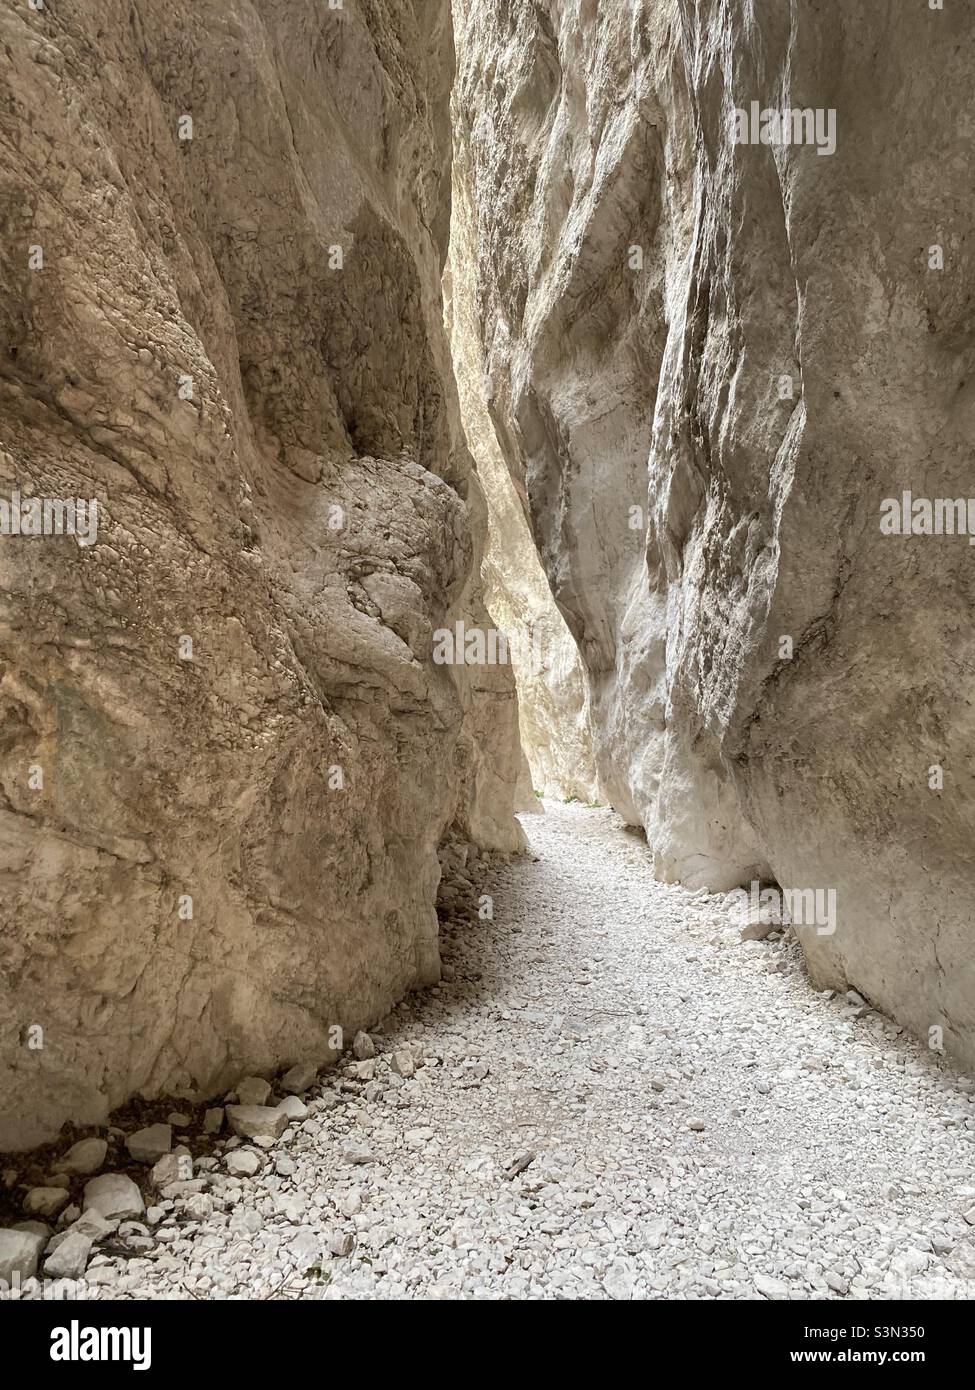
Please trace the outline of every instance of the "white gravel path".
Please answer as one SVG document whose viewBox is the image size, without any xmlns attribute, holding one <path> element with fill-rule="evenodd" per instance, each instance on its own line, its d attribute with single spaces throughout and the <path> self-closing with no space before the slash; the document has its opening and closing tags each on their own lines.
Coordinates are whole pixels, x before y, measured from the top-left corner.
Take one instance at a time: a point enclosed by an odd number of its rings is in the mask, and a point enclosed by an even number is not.
<svg viewBox="0 0 975 1390">
<path fill-rule="evenodd" d="M 390 1085 L 385 1059 L 409 1043 L 423 1044 L 427 1064 L 382 1097 L 333 1071 L 306 1097 L 312 1112 L 267 1151 L 267 1167 L 254 1178 L 228 1178 L 221 1159 L 204 1177 L 205 1193 L 173 1200 L 151 1234 L 158 1243 L 135 1260 L 95 1257 L 93 1296 L 377 1298 L 675 1298 L 968 1298 L 973 1294 L 975 1193 L 973 1086 L 878 1015 L 812 992 L 794 942 L 741 942 L 719 899 L 654 882 L 645 845 L 609 811 L 548 804 L 547 815 L 523 818 L 537 859 L 510 862 L 477 889 L 493 894 L 495 919 L 465 926 L 446 953 L 450 982 L 404 1003 L 376 1036 L 379 1079 Z M 502 1170 L 525 1150 L 536 1155 L 527 1170 L 509 1180 Z"/>
</svg>

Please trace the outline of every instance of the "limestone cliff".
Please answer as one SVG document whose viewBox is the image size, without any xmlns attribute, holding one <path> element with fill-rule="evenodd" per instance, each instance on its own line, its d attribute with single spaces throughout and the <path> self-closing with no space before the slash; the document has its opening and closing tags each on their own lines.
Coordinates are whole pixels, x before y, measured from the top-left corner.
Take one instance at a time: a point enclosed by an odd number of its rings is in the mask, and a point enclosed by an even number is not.
<svg viewBox="0 0 975 1390">
<path fill-rule="evenodd" d="M 477 310 L 475 214 L 470 202 L 470 180 L 464 161 L 466 150 L 461 144 L 456 151 L 448 270 L 445 276 L 445 294 L 453 360 L 465 433 L 476 463 L 488 510 L 487 540 L 482 568 L 486 600 L 493 619 L 507 637 L 518 691 L 521 740 L 531 775 L 518 809 L 541 809 L 534 792 L 557 798 L 590 801 L 600 794 L 593 753 L 589 688 L 575 642 L 557 606 L 534 545 L 524 503 L 502 453 L 488 407 L 494 386 L 481 366 L 483 354 Z"/>
<path fill-rule="evenodd" d="M 970 1063 L 975 1062 L 972 748 L 975 572 L 965 535 L 924 535 L 895 535 L 880 529 L 885 498 L 964 499 L 972 492 L 971 183 L 974 13 L 969 6 L 783 3 L 779 0 L 515 0 L 490 7 L 454 0 L 459 67 L 457 132 L 474 220 L 478 310 L 495 432 L 527 501 L 533 534 L 554 594 L 582 653 L 593 695 L 598 772 L 618 810 L 644 826 L 661 876 L 722 888 L 772 874 L 784 888 L 835 890 L 836 928 L 801 932 L 813 978 L 824 984 L 852 983 L 874 1003 Z M 798 112 L 797 140 L 784 140 L 793 115 L 756 137 L 753 111 Z"/>
<path fill-rule="evenodd" d="M 510 806 L 519 763 L 516 706 L 509 668 L 457 669 L 432 662 L 432 635 L 442 624 L 487 624 L 478 575 L 486 515 L 460 428 L 439 292 L 450 218 L 452 36 L 447 0 L 363 0 L 337 8 L 278 0 L 60 0 L 45 7 L 5 6 L 0 14 L 4 99 L 0 122 L 0 494 L 98 501 L 97 544 L 66 535 L 0 537 L 2 756 L 0 760 L 0 1149 L 47 1138 L 65 1118 L 91 1123 L 132 1092 L 213 1094 L 242 1073 L 329 1053 L 329 1027 L 367 1023 L 414 985 L 437 978 L 436 847 L 447 826 L 495 849 L 523 843 Z"/>
</svg>

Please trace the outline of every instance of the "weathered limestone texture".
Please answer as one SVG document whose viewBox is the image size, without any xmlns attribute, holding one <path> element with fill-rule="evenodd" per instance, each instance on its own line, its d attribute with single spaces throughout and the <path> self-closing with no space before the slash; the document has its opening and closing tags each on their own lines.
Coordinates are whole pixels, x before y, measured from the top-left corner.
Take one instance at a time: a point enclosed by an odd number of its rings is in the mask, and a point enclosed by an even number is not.
<svg viewBox="0 0 975 1390">
<path fill-rule="evenodd" d="M 0 763 L 0 1149 L 47 1139 L 65 1119 L 92 1123 L 133 1092 L 215 1094 L 243 1073 L 329 1053 L 329 1027 L 368 1024 L 413 986 L 438 978 L 436 847 L 447 826 L 493 850 L 522 845 L 510 808 L 520 761 L 511 669 L 469 671 L 433 664 L 431 635 L 441 624 L 487 622 L 478 580 L 485 511 L 462 434 L 443 323 L 440 283 L 449 229 L 453 53 L 448 0 L 360 0 L 340 10 L 283 0 L 60 0 L 41 11 L 6 5 L 0 13 L 5 98 L 0 123 L 0 275 L 0 495 L 98 499 L 98 543 L 81 547 L 71 536 L 0 537 L 2 756 Z"/>
<path fill-rule="evenodd" d="M 852 986 L 923 1036 L 975 1064 L 975 958 L 973 934 L 974 555 L 964 536 L 883 535 L 879 522 L 885 497 L 966 498 L 972 492 L 973 358 L 970 327 L 974 12 L 969 5 L 790 4 L 775 0 L 516 0 L 488 7 L 456 0 L 458 164 L 468 170 L 484 368 L 495 382 L 490 411 L 510 471 L 524 491 L 541 560 L 589 672 L 599 777 L 617 809 L 645 826 L 660 876 L 722 888 L 771 873 L 783 887 L 836 889 L 836 933 L 801 932 L 815 982 Z M 733 112 L 759 107 L 810 109 L 836 141 L 738 143 Z"/>
<path fill-rule="evenodd" d="M 499 447 L 485 397 L 491 388 L 481 367 L 482 349 L 477 315 L 476 250 L 473 241 L 474 213 L 469 201 L 470 177 L 462 164 L 463 146 L 454 171 L 450 248 L 445 284 L 448 326 L 465 433 L 486 498 L 489 520 L 482 572 L 488 608 L 497 626 L 506 634 L 518 692 L 521 738 L 530 769 L 524 797 L 518 801 L 518 809 L 541 810 L 535 791 L 553 797 L 591 801 L 599 795 L 592 745 L 588 683 L 575 642 L 555 601 L 534 545 L 524 505 Z"/>
</svg>

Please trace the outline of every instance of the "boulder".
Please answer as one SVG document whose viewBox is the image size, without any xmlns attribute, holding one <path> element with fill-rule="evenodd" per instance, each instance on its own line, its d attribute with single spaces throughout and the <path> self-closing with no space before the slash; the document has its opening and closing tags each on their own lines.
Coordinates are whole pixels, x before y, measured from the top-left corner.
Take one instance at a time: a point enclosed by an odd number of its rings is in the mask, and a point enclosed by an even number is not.
<svg viewBox="0 0 975 1390">
<path fill-rule="evenodd" d="M 319 1068 L 315 1062 L 308 1061 L 303 1063 L 296 1064 L 283 1075 L 279 1084 L 281 1089 L 292 1094 L 299 1094 L 309 1089 L 317 1079 Z"/>
<path fill-rule="evenodd" d="M 170 1153 L 172 1145 L 172 1127 L 168 1124 L 157 1123 L 130 1135 L 126 1139 L 126 1146 L 132 1158 L 140 1162 L 155 1164 L 163 1155 Z"/>
<path fill-rule="evenodd" d="M 9 1229 L 0 1229 L 0 1282 L 10 1288 L 16 1281 L 23 1282 L 36 1274 L 41 1253 L 45 1246 L 48 1237 L 33 1230 Z"/>
<path fill-rule="evenodd" d="M 264 1106 L 271 1093 L 271 1084 L 262 1077 L 245 1077 L 238 1083 L 236 1088 L 239 1105 L 257 1107 Z"/>
<path fill-rule="evenodd" d="M 107 1142 L 99 1137 L 90 1137 L 79 1141 L 72 1146 L 59 1162 L 60 1169 L 67 1173 L 77 1175 L 90 1175 L 95 1173 L 103 1166 L 107 1153 Z"/>
<path fill-rule="evenodd" d="M 282 1110 L 264 1106 L 233 1105 L 226 1108 L 227 1120 L 234 1134 L 244 1138 L 266 1137 L 272 1139 L 279 1139 L 290 1123 L 288 1114 Z"/>
<path fill-rule="evenodd" d="M 217 1134 L 222 1130 L 225 1116 L 223 1107 L 215 1107 L 206 1110 L 204 1118 L 203 1130 L 204 1134 Z"/>
<path fill-rule="evenodd" d="M 143 1215 L 145 1208 L 141 1193 L 132 1179 L 123 1174 L 104 1174 L 89 1180 L 84 1189 L 84 1215 L 92 1210 L 106 1220 L 116 1220 L 137 1219 Z"/>
<path fill-rule="evenodd" d="M 44 1264 L 44 1275 L 51 1278 L 80 1278 L 85 1272 L 92 1248 L 92 1238 L 72 1229 L 59 1238 L 57 1247 L 46 1257 Z"/>
<path fill-rule="evenodd" d="M 39 1187 L 29 1190 L 23 1204 L 23 1210 L 30 1216 L 35 1216 L 47 1219 L 53 1219 L 69 1202 L 69 1192 L 61 1187 Z"/>
</svg>

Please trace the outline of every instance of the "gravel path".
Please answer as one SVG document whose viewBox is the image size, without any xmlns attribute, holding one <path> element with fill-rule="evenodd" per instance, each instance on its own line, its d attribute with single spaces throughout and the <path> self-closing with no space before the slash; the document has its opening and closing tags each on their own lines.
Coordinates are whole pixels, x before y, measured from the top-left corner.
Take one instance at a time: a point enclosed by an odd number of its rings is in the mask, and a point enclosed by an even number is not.
<svg viewBox="0 0 975 1390">
<path fill-rule="evenodd" d="M 720 899 L 654 882 L 644 844 L 609 811 L 548 804 L 546 815 L 523 818 L 536 856 L 497 867 L 476 890 L 493 894 L 495 918 L 464 925 L 446 945 L 448 983 L 402 1004 L 374 1037 L 380 1060 L 371 1084 L 337 1069 L 304 1097 L 311 1111 L 260 1157 L 267 1164 L 256 1177 L 227 1178 L 223 1158 L 204 1160 L 205 1192 L 171 1199 L 136 1260 L 97 1256 L 87 1277 L 102 1281 L 92 1296 L 466 1297 L 963 1298 L 973 1295 L 975 1199 L 973 1086 L 877 1014 L 811 991 L 793 941 L 742 942 Z M 420 1043 L 426 1060 L 413 1077 L 391 1080 L 387 1060 Z M 519 1155 L 532 1153 L 531 1165 L 511 1178 L 504 1171 Z"/>
</svg>

